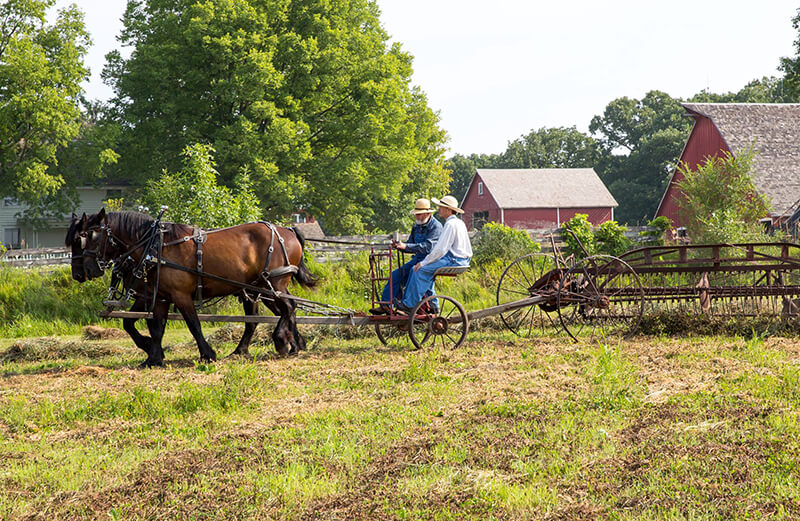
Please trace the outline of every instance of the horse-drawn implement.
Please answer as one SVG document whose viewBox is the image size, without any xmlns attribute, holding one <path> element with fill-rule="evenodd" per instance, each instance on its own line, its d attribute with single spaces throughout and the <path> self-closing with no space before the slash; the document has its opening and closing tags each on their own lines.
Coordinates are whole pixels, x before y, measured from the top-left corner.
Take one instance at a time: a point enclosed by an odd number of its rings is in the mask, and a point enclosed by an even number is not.
<svg viewBox="0 0 800 521">
<path fill-rule="evenodd" d="M 658 246 L 635 249 L 619 257 L 599 255 L 564 259 L 557 250 L 553 255 L 534 253 L 522 256 L 507 266 L 497 285 L 495 306 L 469 312 L 453 297 L 440 294 L 426 297 L 408 314 L 390 311 L 388 315 L 369 316 L 365 313 L 290 295 L 285 285 L 302 267 L 297 247 L 283 251 L 283 260 L 271 254 L 277 236 L 281 247 L 291 236 L 263 222 L 269 232 L 262 240 L 271 250 L 254 274 L 247 275 L 259 282 L 243 282 L 241 277 L 204 268 L 198 252 L 197 269 L 162 256 L 163 247 L 194 241 L 197 245 L 188 249 L 199 252 L 204 241 L 197 242 L 197 235 L 217 233 L 217 229 L 205 232 L 188 227 L 178 230 L 186 236 L 148 247 L 143 239 L 134 237 L 132 248 L 111 225 L 92 216 L 83 220 L 83 230 L 73 236 L 73 254 L 82 261 L 102 260 L 101 265 L 114 266 L 136 256 L 137 269 L 155 271 L 155 278 L 134 279 L 127 289 L 136 288 L 133 309 L 126 311 L 114 310 L 123 302 L 110 300 L 103 316 L 122 319 L 130 333 L 135 320 L 146 319 L 151 329 L 169 319 L 185 319 L 194 332 L 190 321 L 245 322 L 245 335 L 234 353 L 245 354 L 256 323 L 276 323 L 276 347 L 302 348 L 302 338 L 295 324 L 339 325 L 357 327 L 374 327 L 380 341 L 385 344 L 397 336 L 407 337 L 415 347 L 436 346 L 455 348 L 463 344 L 473 320 L 498 315 L 508 329 L 521 337 L 564 332 L 576 340 L 583 338 L 617 339 L 636 333 L 645 312 L 703 313 L 718 316 L 752 316 L 770 314 L 793 319 L 800 311 L 800 245 L 789 243 L 767 243 Z M 239 316 L 200 314 L 166 298 L 157 283 L 160 268 L 189 275 L 200 301 L 227 294 L 239 295 L 247 314 Z M 392 303 L 379 301 L 382 285 L 389 280 L 395 257 L 402 263 L 401 253 L 388 244 L 372 244 L 370 258 L 371 305 Z M 453 277 L 469 268 L 444 268 L 435 274 L 439 277 Z M 260 301 L 279 316 L 261 316 L 255 309 Z M 113 259 L 106 253 L 107 243 L 127 252 Z M 161 303 L 160 310 L 147 307 L 148 299 Z M 167 313 L 169 304 L 174 303 L 182 313 Z M 151 358 L 150 345 L 142 339 L 142 347 Z M 157 219 L 149 227 L 158 231 L 161 222 Z M 252 234 L 263 229 L 252 226 L 247 233 Z M 125 295 L 111 287 L 109 295 Z M 294 317 L 295 309 L 305 314 Z"/>
</svg>

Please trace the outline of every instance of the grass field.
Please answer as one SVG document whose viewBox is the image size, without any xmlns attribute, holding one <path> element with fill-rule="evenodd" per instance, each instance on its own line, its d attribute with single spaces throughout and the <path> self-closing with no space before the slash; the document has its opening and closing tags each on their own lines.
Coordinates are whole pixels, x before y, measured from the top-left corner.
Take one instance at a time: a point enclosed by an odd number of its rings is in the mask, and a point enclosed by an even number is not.
<svg viewBox="0 0 800 521">
<path fill-rule="evenodd" d="M 88 341 L 75 337 L 0 340 L 0 519 L 232 519 L 760 519 L 800 518 L 800 342 L 786 338 L 641 338 L 619 345 L 573 344 L 562 338 L 522 340 L 496 332 L 475 332 L 459 351 L 385 348 L 373 336 L 346 340 L 335 336 L 317 336 L 298 358 L 276 359 L 272 345 L 254 346 L 251 360 L 224 360 L 214 365 L 197 364 L 198 352 L 183 327 L 168 330 L 166 369 L 133 370 L 143 358 L 128 339 Z M 226 355 L 236 344 L 219 332 L 215 349 Z"/>
</svg>

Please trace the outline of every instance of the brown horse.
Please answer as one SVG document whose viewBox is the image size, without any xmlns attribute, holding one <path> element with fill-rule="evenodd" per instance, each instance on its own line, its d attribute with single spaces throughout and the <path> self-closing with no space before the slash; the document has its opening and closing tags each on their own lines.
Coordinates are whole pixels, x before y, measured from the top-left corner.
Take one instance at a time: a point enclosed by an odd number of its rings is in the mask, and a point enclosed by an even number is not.
<svg viewBox="0 0 800 521">
<path fill-rule="evenodd" d="M 264 223 L 249 223 L 223 229 L 203 231 L 188 225 L 159 222 L 145 214 L 133 212 L 106 212 L 102 208 L 98 213 L 78 218 L 74 214 L 65 239 L 66 245 L 72 247 L 72 277 L 80 283 L 101 276 L 111 261 L 123 279 L 124 289 L 135 298 L 131 311 L 144 311 L 152 305 L 153 318 L 146 320 L 151 337 L 140 334 L 135 327 L 136 319 L 123 319 L 123 326 L 139 348 L 148 354 L 143 366 L 163 366 L 162 339 L 171 302 L 179 310 L 197 343 L 202 361 L 215 361 L 217 356 L 203 336 L 193 297 L 198 296 L 204 300 L 238 293 L 246 315 L 257 315 L 258 295 L 241 287 L 224 282 L 218 278 L 266 289 L 270 287 L 277 292 L 288 295 L 287 287 L 293 276 L 302 285 L 313 286 L 315 281 L 303 261 L 304 240 L 297 230 L 271 226 Z M 281 355 L 294 354 L 305 347 L 305 340 L 296 328 L 294 300 L 276 296 L 261 301 L 280 318 L 272 336 L 277 350 Z M 232 355 L 246 355 L 257 323 L 246 323 L 244 333 Z M 203 273 L 217 278 L 201 277 L 194 273 L 201 265 Z M 158 249 L 164 262 L 156 269 Z M 157 241 L 151 240 L 160 228 L 162 232 Z"/>
</svg>

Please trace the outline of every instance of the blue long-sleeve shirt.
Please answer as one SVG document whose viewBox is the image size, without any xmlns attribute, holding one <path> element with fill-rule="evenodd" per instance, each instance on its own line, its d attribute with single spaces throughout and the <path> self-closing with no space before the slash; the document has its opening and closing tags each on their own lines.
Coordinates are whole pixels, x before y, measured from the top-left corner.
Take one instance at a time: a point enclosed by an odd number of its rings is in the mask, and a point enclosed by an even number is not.
<svg viewBox="0 0 800 521">
<path fill-rule="evenodd" d="M 431 216 L 428 222 L 423 225 L 414 225 L 406 243 L 406 252 L 415 255 L 412 259 L 415 263 L 422 261 L 432 249 L 442 232 L 443 226 L 438 220 Z"/>
</svg>

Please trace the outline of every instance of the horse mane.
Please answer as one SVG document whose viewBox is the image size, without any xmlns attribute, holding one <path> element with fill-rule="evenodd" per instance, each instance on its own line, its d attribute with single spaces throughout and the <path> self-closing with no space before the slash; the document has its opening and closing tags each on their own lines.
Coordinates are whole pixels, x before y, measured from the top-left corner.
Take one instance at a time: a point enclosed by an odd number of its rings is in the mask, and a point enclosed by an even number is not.
<svg viewBox="0 0 800 521">
<path fill-rule="evenodd" d="M 77 226 L 80 221 L 80 219 L 73 218 L 70 223 L 66 236 L 65 241 L 65 246 L 71 246 L 75 239 L 75 235 L 77 232 Z"/>
<path fill-rule="evenodd" d="M 125 234 L 137 240 L 140 239 L 150 230 L 155 219 L 149 215 L 144 213 L 132 211 L 124 211 L 120 212 L 110 212 L 106 214 L 107 221 L 109 226 L 121 234 Z M 165 229 L 164 240 L 173 240 L 187 235 L 191 235 L 193 231 L 193 226 L 176 223 L 163 222 L 162 224 Z"/>
</svg>

